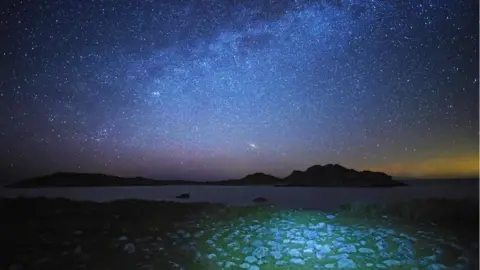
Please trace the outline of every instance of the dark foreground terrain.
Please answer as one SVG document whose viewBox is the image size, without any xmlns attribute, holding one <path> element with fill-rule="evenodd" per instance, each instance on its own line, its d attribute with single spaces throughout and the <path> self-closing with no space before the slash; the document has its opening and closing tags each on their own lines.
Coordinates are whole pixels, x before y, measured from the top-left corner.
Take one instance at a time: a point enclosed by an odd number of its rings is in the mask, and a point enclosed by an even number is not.
<svg viewBox="0 0 480 270">
<path fill-rule="evenodd" d="M 116 269 L 251 269 L 329 269 L 355 268 L 366 269 L 478 269 L 478 202 L 436 199 L 389 204 L 361 204 L 347 205 L 328 213 L 315 211 L 293 210 L 281 210 L 268 205 L 241 207 L 211 204 L 189 204 L 132 200 L 125 200 L 106 203 L 77 202 L 64 199 L 18 198 L 0 200 L 0 251 L 0 269 Z"/>
</svg>

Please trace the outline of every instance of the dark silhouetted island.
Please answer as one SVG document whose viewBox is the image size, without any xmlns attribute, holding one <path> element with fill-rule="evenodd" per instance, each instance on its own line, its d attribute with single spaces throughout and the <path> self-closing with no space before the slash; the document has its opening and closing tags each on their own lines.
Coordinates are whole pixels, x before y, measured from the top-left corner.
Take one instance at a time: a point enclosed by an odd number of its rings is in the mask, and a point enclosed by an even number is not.
<svg viewBox="0 0 480 270">
<path fill-rule="evenodd" d="M 190 193 L 186 193 L 176 196 L 177 199 L 186 199 L 190 198 Z"/>
<path fill-rule="evenodd" d="M 348 169 L 340 165 L 334 164 L 328 164 L 324 166 L 316 165 L 309 168 L 304 172 L 296 170 L 284 179 L 284 186 L 330 186 L 339 187 L 337 186 L 346 187 L 379 187 L 402 186 L 407 184 L 393 180 L 391 176 L 381 172 L 363 171 L 360 172 L 352 169 Z"/>
<path fill-rule="evenodd" d="M 279 178 L 268 174 L 260 173 L 256 173 L 248 175 L 240 179 L 201 182 L 197 181 L 171 180 L 156 180 L 140 177 L 121 177 L 102 174 L 76 173 L 60 172 L 45 176 L 25 180 L 5 186 L 11 188 L 31 188 L 54 187 L 97 187 L 120 186 L 154 186 L 177 185 L 209 185 L 232 186 L 253 186 L 257 185 L 283 187 L 311 187 L 315 186 L 324 187 L 387 187 L 404 186 L 407 184 L 393 180 L 391 176 L 381 172 L 361 171 L 361 172 L 338 165 L 327 164 L 326 166 L 316 165 L 309 168 L 304 172 L 295 170 L 288 176 L 284 178 Z"/>
<path fill-rule="evenodd" d="M 242 186 L 245 185 L 276 185 L 280 183 L 282 183 L 283 180 L 274 176 L 268 174 L 262 173 L 253 173 L 255 174 L 250 174 L 240 179 L 225 180 L 221 181 L 214 182 L 215 184 L 224 185 Z"/>
</svg>

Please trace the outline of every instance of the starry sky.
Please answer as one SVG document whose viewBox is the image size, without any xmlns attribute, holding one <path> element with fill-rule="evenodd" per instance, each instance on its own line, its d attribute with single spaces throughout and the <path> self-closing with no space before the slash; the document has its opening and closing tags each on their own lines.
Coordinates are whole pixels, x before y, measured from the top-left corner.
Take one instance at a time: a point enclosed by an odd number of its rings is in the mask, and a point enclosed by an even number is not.
<svg viewBox="0 0 480 270">
<path fill-rule="evenodd" d="M 23 1 L 5 0 L 0 5 L 0 174 L 3 181 L 60 171 L 95 172 L 126 176 L 142 176 L 160 179 L 215 180 L 244 177 L 248 173 L 263 172 L 284 178 L 294 169 L 303 170 L 315 164 L 337 163 L 349 168 L 379 170 L 397 176 L 426 177 L 452 177 L 478 174 L 479 127 L 478 122 L 478 46 L 478 1 L 459 1 L 443 0 L 381 1 L 237 0 L 233 1 L 211 0 L 147 0 Z"/>
</svg>

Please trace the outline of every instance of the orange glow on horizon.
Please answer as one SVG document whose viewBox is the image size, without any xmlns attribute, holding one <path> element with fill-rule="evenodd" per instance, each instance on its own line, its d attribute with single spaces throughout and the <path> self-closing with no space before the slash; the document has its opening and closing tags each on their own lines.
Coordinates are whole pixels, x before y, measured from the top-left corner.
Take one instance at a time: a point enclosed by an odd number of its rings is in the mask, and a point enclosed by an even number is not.
<svg viewBox="0 0 480 270">
<path fill-rule="evenodd" d="M 431 178 L 438 177 L 442 178 L 453 177 L 464 177 L 479 176 L 479 159 L 478 155 L 471 155 L 473 156 L 451 157 L 443 157 L 420 160 L 413 160 L 401 163 L 399 162 L 377 166 L 371 170 L 382 171 L 394 176 L 403 176 L 425 178 Z"/>
</svg>

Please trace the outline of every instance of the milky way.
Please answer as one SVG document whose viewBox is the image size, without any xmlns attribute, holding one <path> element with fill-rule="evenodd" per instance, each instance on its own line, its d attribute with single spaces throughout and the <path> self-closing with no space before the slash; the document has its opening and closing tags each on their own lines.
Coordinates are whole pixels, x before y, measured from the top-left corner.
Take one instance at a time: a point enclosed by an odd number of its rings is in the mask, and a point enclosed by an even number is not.
<svg viewBox="0 0 480 270">
<path fill-rule="evenodd" d="M 396 175 L 434 174 L 433 165 L 451 164 L 444 173 L 476 173 L 469 164 L 478 163 L 478 4 L 473 1 L 415 1 L 392 4 L 396 1 L 239 1 L 121 1 L 11 1 L 2 5 L 1 26 L 2 40 L 0 44 L 0 147 L 4 177 L 60 171 L 104 172 L 119 175 L 140 175 L 158 178 L 207 179 L 237 178 L 258 171 L 284 176 L 294 169 L 304 169 L 314 164 L 337 163 L 357 169 L 380 169 Z"/>
</svg>

